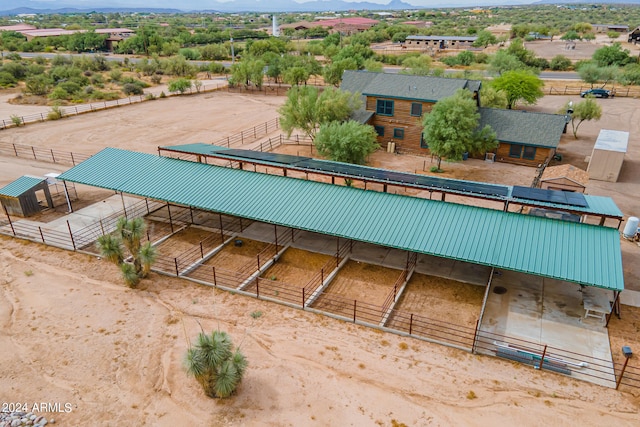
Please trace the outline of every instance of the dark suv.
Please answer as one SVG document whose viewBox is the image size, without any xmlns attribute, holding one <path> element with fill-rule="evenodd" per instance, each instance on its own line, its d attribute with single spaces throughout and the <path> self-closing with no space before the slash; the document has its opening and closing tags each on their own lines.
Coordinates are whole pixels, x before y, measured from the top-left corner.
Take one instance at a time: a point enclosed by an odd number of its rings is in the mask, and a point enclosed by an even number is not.
<svg viewBox="0 0 640 427">
<path fill-rule="evenodd" d="M 616 95 L 609 90 L 608 90 L 600 88 L 595 88 L 587 90 L 581 93 L 580 96 L 584 98 L 585 96 L 589 95 L 593 96 L 597 98 L 604 98 L 613 97 Z"/>
</svg>

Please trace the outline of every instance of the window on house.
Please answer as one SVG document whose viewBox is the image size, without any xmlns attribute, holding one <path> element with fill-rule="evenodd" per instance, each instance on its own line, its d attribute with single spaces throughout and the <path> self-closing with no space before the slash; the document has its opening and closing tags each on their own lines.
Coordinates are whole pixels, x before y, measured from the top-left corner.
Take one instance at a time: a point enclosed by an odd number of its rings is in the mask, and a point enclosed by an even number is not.
<svg viewBox="0 0 640 427">
<path fill-rule="evenodd" d="M 374 126 L 374 128 L 377 133 L 379 137 L 383 137 L 385 132 L 385 130 L 384 126 Z"/>
<path fill-rule="evenodd" d="M 394 108 L 394 101 L 390 100 L 377 100 L 376 111 L 376 113 L 382 115 L 393 116 Z"/>
<path fill-rule="evenodd" d="M 393 135 L 393 137 L 399 139 L 403 139 L 404 137 L 404 129 L 402 128 L 394 128 Z"/>
<path fill-rule="evenodd" d="M 518 144 L 511 144 L 510 147 L 509 156 L 512 157 L 517 158 L 521 158 L 523 146 Z"/>
<path fill-rule="evenodd" d="M 525 145 L 523 152 L 523 156 L 522 156 L 524 159 L 533 160 L 535 159 L 536 153 L 536 147 L 526 146 Z"/>
<path fill-rule="evenodd" d="M 426 148 L 428 149 L 429 147 L 425 140 L 424 139 L 424 135 L 425 134 L 421 133 L 420 143 L 420 147 L 422 148 Z"/>
<path fill-rule="evenodd" d="M 420 103 L 412 103 L 411 106 L 411 116 L 416 116 L 420 117 L 422 114 L 422 104 Z"/>
</svg>

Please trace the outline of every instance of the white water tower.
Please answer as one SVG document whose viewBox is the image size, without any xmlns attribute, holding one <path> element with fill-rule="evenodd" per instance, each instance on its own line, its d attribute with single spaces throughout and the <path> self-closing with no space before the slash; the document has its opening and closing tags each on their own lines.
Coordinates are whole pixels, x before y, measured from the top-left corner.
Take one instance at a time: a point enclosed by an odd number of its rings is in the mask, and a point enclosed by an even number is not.
<svg viewBox="0 0 640 427">
<path fill-rule="evenodd" d="M 272 34 L 274 37 L 278 37 L 280 36 L 280 32 L 279 27 L 277 22 L 277 18 L 275 14 L 273 15 L 272 16 Z"/>
</svg>

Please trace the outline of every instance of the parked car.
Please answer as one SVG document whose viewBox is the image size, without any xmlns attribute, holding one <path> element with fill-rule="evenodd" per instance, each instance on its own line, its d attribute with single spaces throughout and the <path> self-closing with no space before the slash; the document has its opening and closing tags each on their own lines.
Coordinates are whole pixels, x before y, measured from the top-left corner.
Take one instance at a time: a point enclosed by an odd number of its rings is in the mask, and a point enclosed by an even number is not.
<svg viewBox="0 0 640 427">
<path fill-rule="evenodd" d="M 582 92 L 580 95 L 583 98 L 588 95 L 591 95 L 597 98 L 606 98 L 613 97 L 616 95 L 609 90 L 608 90 L 600 88 L 594 88 Z"/>
</svg>

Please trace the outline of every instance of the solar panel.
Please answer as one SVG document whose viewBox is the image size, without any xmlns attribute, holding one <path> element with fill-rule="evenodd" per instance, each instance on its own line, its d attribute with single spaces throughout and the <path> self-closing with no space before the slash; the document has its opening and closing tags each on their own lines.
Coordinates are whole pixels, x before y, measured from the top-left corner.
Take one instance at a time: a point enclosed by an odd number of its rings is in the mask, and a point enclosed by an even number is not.
<svg viewBox="0 0 640 427">
<path fill-rule="evenodd" d="M 569 192 L 543 189 L 534 188 L 519 186 L 513 186 L 512 197 L 536 201 L 583 207 L 589 207 L 582 193 Z"/>
<path fill-rule="evenodd" d="M 302 157 L 293 155 L 279 154 L 268 152 L 263 152 L 250 150 L 236 149 L 228 149 L 214 152 L 217 155 L 227 156 L 242 159 L 248 159 L 259 160 L 273 163 L 288 164 L 292 164 L 298 162 L 302 159 L 308 159 L 308 157 Z"/>
<path fill-rule="evenodd" d="M 373 180 L 401 185 L 406 184 L 422 187 L 431 190 L 442 191 L 442 190 L 461 193 L 473 194 L 496 197 L 506 197 L 508 193 L 508 187 L 499 185 L 453 180 L 422 175 L 377 169 L 339 162 L 321 161 L 306 157 L 238 149 L 227 149 L 216 152 L 216 155 L 227 158 L 248 159 L 281 164 L 310 171 L 344 175 L 349 177 Z"/>
<path fill-rule="evenodd" d="M 379 181 L 386 181 L 391 184 L 409 184 L 437 190 L 444 190 L 493 196 L 508 196 L 508 187 L 504 186 L 446 179 L 415 174 L 368 168 L 356 165 L 344 164 L 336 162 L 327 162 L 310 159 L 306 159 L 294 164 L 294 166 L 318 171 L 336 173 L 355 177 L 366 178 Z"/>
</svg>

